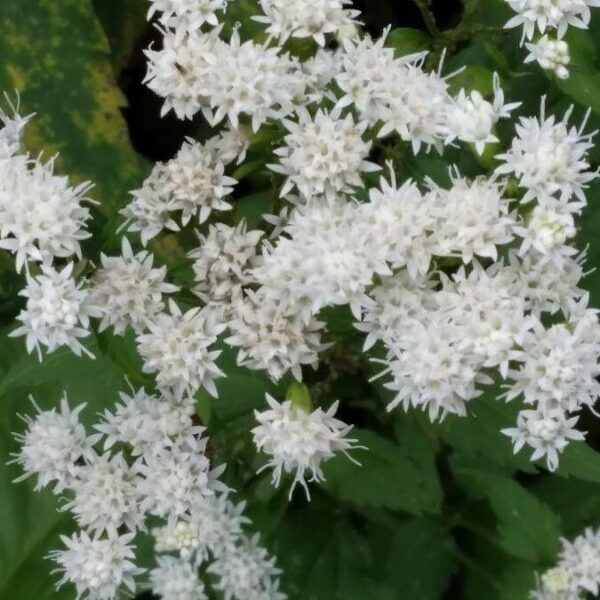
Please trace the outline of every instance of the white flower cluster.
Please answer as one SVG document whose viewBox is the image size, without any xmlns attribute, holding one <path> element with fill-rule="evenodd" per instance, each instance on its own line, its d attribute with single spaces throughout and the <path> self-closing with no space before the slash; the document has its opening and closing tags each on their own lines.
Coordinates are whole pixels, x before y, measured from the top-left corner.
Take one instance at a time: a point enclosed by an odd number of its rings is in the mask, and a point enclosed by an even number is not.
<svg viewBox="0 0 600 600">
<path fill-rule="evenodd" d="M 432 420 L 469 413 L 469 403 L 496 380 L 505 387 L 498 401 L 523 401 L 515 427 L 505 429 L 516 451 L 525 446 L 554 469 L 566 444 L 584 437 L 575 427 L 582 409 L 592 409 L 600 392 L 600 322 L 580 284 L 585 256 L 574 247 L 578 219 L 586 205 L 586 188 L 597 177 L 588 160 L 594 135 L 570 124 L 571 110 L 561 119 L 548 115 L 543 101 L 540 116 L 519 118 L 514 135 L 488 175 L 469 179 L 453 168 L 447 185 L 409 179 L 391 162 L 377 164 L 390 147 L 376 139 L 391 136 L 393 145 L 411 145 L 413 153 L 463 143 L 480 155 L 499 141 L 495 125 L 519 106 L 506 101 L 497 75 L 489 98 L 469 89 L 453 94 L 446 76 L 425 69 L 425 53 L 397 58 L 383 36 L 375 41 L 356 29 L 356 13 L 346 0 L 261 1 L 268 38 L 264 45 L 245 40 L 217 22 L 229 3 L 222 0 L 154 0 L 149 13 L 157 18 L 164 42 L 160 50 L 148 49 L 148 85 L 165 100 L 163 109 L 188 119 L 201 112 L 211 126 L 228 123 L 208 141 L 187 140 L 173 160 L 158 164 L 122 211 L 126 228 L 146 246 L 176 239 L 182 260 L 186 252 L 194 282 L 181 292 L 147 250 L 137 251 L 124 239 L 120 257 L 101 256 L 100 265 L 76 263 L 89 212 L 80 205 L 88 185 L 73 189 L 47 165 L 18 152 L 25 118 L 0 116 L 0 245 L 16 254 L 17 270 L 26 266 L 25 306 L 13 335 L 25 335 L 28 350 L 66 346 L 80 354 L 92 319 L 120 334 L 133 329 L 145 372 L 156 376 L 157 396 L 140 390 L 103 415 L 91 437 L 77 421 L 80 410 L 40 411 L 19 439 L 24 447 L 15 460 L 43 486 L 52 484 L 84 531 L 65 541 L 67 549 L 53 554 L 68 580 L 92 600 L 109 600 L 121 588 L 131 589 L 138 572 L 132 559 L 132 534 L 144 527 L 145 514 L 166 521 L 155 533 L 161 558 L 149 577 L 154 591 L 167 598 L 202 600 L 208 578 L 227 600 L 279 600 L 278 569 L 257 542 L 243 533 L 242 507 L 233 505 L 206 455 L 203 428 L 193 425 L 193 396 L 202 388 L 216 397 L 216 379 L 226 376 L 217 363 L 224 343 L 236 349 L 238 365 L 265 372 L 274 382 L 291 376 L 301 382 L 304 368 L 317 366 L 329 343 L 325 313 L 349 311 L 364 339 L 363 351 L 377 364 L 393 397 L 388 406 L 425 409 Z M 322 464 L 336 452 L 357 448 L 349 427 L 334 417 L 337 403 L 326 410 L 268 398 L 269 408 L 256 414 L 255 445 L 267 455 L 275 485 L 288 473 L 295 484 L 322 480 Z M 252 146 L 279 192 L 276 215 L 263 215 L 269 230 L 249 229 L 234 209 L 237 181 L 228 174 Z M 529 40 L 535 31 L 587 23 L 589 7 L 597 1 L 515 2 Z M 286 39 L 314 38 L 315 55 L 302 62 L 285 51 Z M 565 66 L 564 48 L 548 38 L 543 55 L 548 64 Z M 342 41 L 335 51 L 323 45 L 336 32 Z"/>
<path fill-rule="evenodd" d="M 582 600 L 591 594 L 596 598 L 600 592 L 600 532 L 589 528 L 572 541 L 561 539 L 562 547 L 557 565 L 542 574 L 538 581 L 537 589 L 530 594 L 531 600 Z"/>
<path fill-rule="evenodd" d="M 333 456 L 336 451 L 341 451 L 350 458 L 347 451 L 356 447 L 356 440 L 345 437 L 352 428 L 334 417 L 338 406 L 337 401 L 325 412 L 320 408 L 310 411 L 289 399 L 280 404 L 267 393 L 266 399 L 270 409 L 261 412 L 255 411 L 255 415 L 259 424 L 252 431 L 256 447 L 269 456 L 270 460 L 262 469 L 273 467 L 273 484 L 278 487 L 283 473 L 293 474 L 293 480 L 289 494 L 291 499 L 295 486 L 299 483 L 303 486 L 308 499 L 310 496 L 305 477 L 306 472 L 310 472 L 309 482 L 325 480 L 320 465 Z"/>
<path fill-rule="evenodd" d="M 521 42 L 530 52 L 525 61 L 530 62 L 537 61 L 543 69 L 553 71 L 557 77 L 564 79 L 569 76 L 568 66 L 570 62 L 569 48 L 567 43 L 563 39 L 570 25 L 580 29 L 587 29 L 590 23 L 592 7 L 600 7 L 600 0 L 505 0 L 511 9 L 518 13 L 506 23 L 505 28 L 522 27 L 522 35 Z"/>
<path fill-rule="evenodd" d="M 255 538 L 248 539 L 241 529 L 248 521 L 242 514 L 244 506 L 232 504 L 227 487 L 218 480 L 223 468 L 212 469 L 205 453 L 207 441 L 204 428 L 194 424 L 194 399 L 152 396 L 141 389 L 130 395 L 121 393 L 121 401 L 112 411 L 106 410 L 94 428 L 97 432 L 89 436 L 78 418 L 85 405 L 70 410 L 66 397 L 61 400 L 60 411 L 38 409 L 34 417 L 23 417 L 28 429 L 16 437 L 22 447 L 12 460 L 22 466 L 24 474 L 20 479 L 37 476 L 37 489 L 51 485 L 63 502 L 63 510 L 70 510 L 81 530 L 70 537 L 61 537 L 66 549 L 53 551 L 50 555 L 63 575 L 57 587 L 69 582 L 75 586 L 78 598 L 93 600 L 112 600 L 122 591 L 134 592 L 137 578 L 145 571 L 135 566 L 134 539 L 137 532 L 145 530 L 146 517 L 162 518 L 165 525 L 157 532 L 157 550 L 164 552 L 177 551 L 178 557 L 166 555 L 158 559 L 158 566 L 150 572 L 151 588 L 166 599 L 199 600 L 205 598 L 198 568 L 210 555 L 214 560 L 210 568 L 218 577 L 217 587 L 229 598 L 244 600 L 269 592 L 272 600 L 282 600 L 286 597 L 278 592 L 277 569 Z M 238 569 L 245 565 L 248 577 L 242 577 Z"/>
</svg>

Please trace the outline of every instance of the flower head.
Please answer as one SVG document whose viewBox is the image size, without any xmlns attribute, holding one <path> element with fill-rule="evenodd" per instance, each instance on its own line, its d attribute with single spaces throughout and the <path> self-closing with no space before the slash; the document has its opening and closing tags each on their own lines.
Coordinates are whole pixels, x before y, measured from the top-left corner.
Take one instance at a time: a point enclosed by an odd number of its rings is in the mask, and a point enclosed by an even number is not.
<svg viewBox="0 0 600 600">
<path fill-rule="evenodd" d="M 290 491 L 290 498 L 297 483 L 304 487 L 307 497 L 310 497 L 305 477 L 310 476 L 309 482 L 325 480 L 320 466 L 335 455 L 336 451 L 341 451 L 348 456 L 347 451 L 357 447 L 356 440 L 346 437 L 352 428 L 334 417 L 339 402 L 334 403 L 326 412 L 319 408 L 310 412 L 298 407 L 289 400 L 279 403 L 267 393 L 266 398 L 270 408 L 261 412 L 255 411 L 255 417 L 260 424 L 251 431 L 257 448 L 269 456 L 269 461 L 264 468 L 273 468 L 273 484 L 278 487 L 283 473 L 291 473 L 294 479 Z"/>
<path fill-rule="evenodd" d="M 133 594 L 135 590 L 135 577 L 145 571 L 136 567 L 134 563 L 134 548 L 131 544 L 134 534 L 130 533 L 120 536 L 111 536 L 100 539 L 90 537 L 87 532 L 82 531 L 70 537 L 60 536 L 67 549 L 51 551 L 49 557 L 58 564 L 57 571 L 62 571 L 63 576 L 57 585 L 58 589 L 68 582 L 75 585 L 78 600 L 82 598 L 86 600 L 113 600 L 121 589 Z"/>
</svg>

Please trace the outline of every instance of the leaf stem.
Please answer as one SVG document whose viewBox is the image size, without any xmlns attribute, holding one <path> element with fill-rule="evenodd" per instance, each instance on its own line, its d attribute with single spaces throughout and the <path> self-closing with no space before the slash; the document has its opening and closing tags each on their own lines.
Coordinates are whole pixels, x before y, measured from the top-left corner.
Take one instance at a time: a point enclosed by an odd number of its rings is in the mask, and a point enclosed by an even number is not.
<svg viewBox="0 0 600 600">
<path fill-rule="evenodd" d="M 421 13 L 426 27 L 429 33 L 433 38 L 439 35 L 440 31 L 436 24 L 435 17 L 431 9 L 431 0 L 413 0 L 416 5 L 419 9 Z"/>
</svg>

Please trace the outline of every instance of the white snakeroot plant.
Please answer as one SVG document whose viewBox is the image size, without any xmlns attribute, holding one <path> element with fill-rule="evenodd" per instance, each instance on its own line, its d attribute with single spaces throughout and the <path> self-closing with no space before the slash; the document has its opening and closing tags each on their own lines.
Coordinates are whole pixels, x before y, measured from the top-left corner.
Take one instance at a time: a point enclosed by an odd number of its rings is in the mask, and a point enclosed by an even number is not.
<svg viewBox="0 0 600 600">
<path fill-rule="evenodd" d="M 285 477 L 293 487 L 323 480 L 323 463 L 359 448 L 349 425 L 334 417 L 338 405 L 327 398 L 341 367 L 364 369 L 372 361 L 391 394 L 387 410 L 418 408 L 433 420 L 469 415 L 472 401 L 500 386 L 497 402 L 518 403 L 516 424 L 503 430 L 517 452 L 524 447 L 554 471 L 567 444 L 583 440 L 584 411 L 592 412 L 600 391 L 600 323 L 583 289 L 585 254 L 576 247 L 578 221 L 587 205 L 587 188 L 599 175 L 592 167 L 593 132 L 569 124 L 574 108 L 558 119 L 542 100 L 540 115 L 512 117 L 520 105 L 506 100 L 499 76 L 493 76 L 489 93 L 456 87 L 441 61 L 430 71 L 427 51 L 399 57 L 388 41 L 389 28 L 375 40 L 360 31 L 357 12 L 348 0 L 262 0 L 257 20 L 266 27 L 258 41 L 244 38 L 244 29 L 219 20 L 234 0 L 153 0 L 149 10 L 163 42 L 147 49 L 147 85 L 162 99 L 162 111 L 215 128 L 208 140 L 187 139 L 172 159 L 156 164 L 120 213 L 125 233 L 119 256 L 85 256 L 91 184 L 74 187 L 55 171 L 55 162 L 32 158 L 22 146 L 28 118 L 0 113 L 0 246 L 24 275 L 23 306 L 13 336 L 24 336 L 28 352 L 68 348 L 78 355 L 91 352 L 82 344 L 86 337 L 108 345 L 113 333 L 134 338 L 148 386 L 122 394 L 113 407 L 104 406 L 90 436 L 78 419 L 82 407 L 70 410 L 64 397 L 58 410 L 37 410 L 17 437 L 22 448 L 12 458 L 39 487 L 52 487 L 81 529 L 51 556 L 80 599 L 107 600 L 134 591 L 141 573 L 135 565 L 134 535 L 151 527 L 158 559 L 148 578 L 151 589 L 168 600 L 203 600 L 214 591 L 227 600 L 284 600 L 274 560 L 248 531 L 243 503 L 236 503 L 212 457 L 221 456 L 220 440 L 212 446 L 200 415 L 233 361 L 291 390 L 281 404 L 268 395 L 266 410 L 257 410 L 252 438 L 278 486 Z M 586 27 L 596 0 L 507 0 L 517 14 L 507 25 L 523 27 L 529 61 L 566 78 L 570 52 L 563 39 L 567 26 Z M 560 565 L 542 576 L 538 599 L 597 592 L 596 536 L 587 533 L 584 540 L 565 545 Z M 464 164 L 476 177 L 449 167 L 447 179 L 434 167 L 440 159 L 415 155 L 449 148 L 473 154 Z M 308 384 L 300 401 L 293 392 L 303 379 Z M 256 181 L 266 189 L 245 195 Z M 154 255 L 168 266 L 154 267 Z"/>
</svg>

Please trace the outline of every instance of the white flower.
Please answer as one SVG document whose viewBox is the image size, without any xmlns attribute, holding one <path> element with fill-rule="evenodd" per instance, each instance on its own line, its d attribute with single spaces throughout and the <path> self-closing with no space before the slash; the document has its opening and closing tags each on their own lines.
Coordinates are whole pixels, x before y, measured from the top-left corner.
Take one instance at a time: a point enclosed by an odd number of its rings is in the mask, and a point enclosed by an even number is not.
<svg viewBox="0 0 600 600">
<path fill-rule="evenodd" d="M 507 268 L 513 277 L 514 285 L 514 293 L 525 300 L 525 307 L 538 316 L 543 312 L 556 313 L 560 308 L 564 307 L 569 299 L 581 296 L 584 292 L 577 286 L 584 275 L 583 267 L 585 259 L 585 252 L 573 257 L 558 253 L 544 254 L 531 250 L 525 254 L 518 257 L 516 252 L 509 252 L 509 264 Z"/>
<path fill-rule="evenodd" d="M 149 575 L 151 588 L 153 593 L 167 600 L 208 600 L 204 590 L 204 585 L 198 576 L 197 570 L 188 562 L 171 556 L 159 556 L 157 559 L 158 566 L 150 570 Z"/>
<path fill-rule="evenodd" d="M 289 370 L 297 380 L 302 380 L 302 365 L 309 365 L 316 369 L 319 359 L 318 353 L 329 346 L 321 342 L 321 331 L 325 324 L 313 318 L 306 319 L 304 315 L 298 312 L 296 307 L 278 299 L 277 295 L 247 292 L 246 298 L 237 302 L 234 307 L 228 325 L 231 335 L 225 340 L 229 345 L 239 348 L 237 358 L 238 364 L 256 370 L 265 370 L 273 380 L 279 381 Z"/>
<path fill-rule="evenodd" d="M 226 165 L 234 161 L 238 164 L 244 161 L 250 142 L 250 132 L 243 127 L 233 128 L 228 124 L 219 134 L 207 140 L 204 144 L 204 150 L 210 153 L 215 163 L 222 163 Z"/>
<path fill-rule="evenodd" d="M 364 215 L 362 206 L 354 202 L 347 202 L 340 198 L 332 203 L 313 202 L 305 206 L 299 206 L 292 213 L 284 230 L 291 238 L 282 235 L 274 248 L 269 245 L 264 245 L 261 263 L 252 273 L 257 282 L 262 284 L 261 293 L 271 301 L 278 300 L 287 304 L 295 312 L 301 312 L 309 318 L 325 306 L 342 305 L 348 304 L 356 318 L 360 318 L 361 309 L 369 300 L 365 290 L 371 285 L 375 275 L 388 276 L 392 273 L 386 262 L 386 238 L 380 238 Z"/>
<path fill-rule="evenodd" d="M 203 386 L 211 395 L 216 397 L 217 392 L 214 380 L 223 374 L 214 362 L 220 354 L 221 350 L 211 350 L 211 346 L 217 341 L 217 337 L 224 329 L 223 325 L 216 323 L 212 312 L 195 308 L 183 314 L 174 302 L 169 301 L 170 313 L 160 313 L 148 326 L 149 331 L 137 337 L 138 350 L 144 362 L 143 370 L 147 373 L 157 373 L 157 382 L 160 388 L 173 391 L 178 397 L 186 393 L 192 395 Z"/>
<path fill-rule="evenodd" d="M 67 549 L 52 551 L 48 556 L 59 565 L 56 571 L 63 571 L 63 576 L 57 585 L 58 589 L 68 582 L 75 584 L 78 600 L 82 598 L 86 600 L 113 600 L 122 588 L 133 595 L 135 591 L 135 577 L 145 571 L 136 567 L 134 563 L 134 548 L 131 544 L 134 534 L 130 533 L 120 536 L 111 536 L 101 539 L 91 538 L 84 530 L 70 537 L 60 536 Z"/>
<path fill-rule="evenodd" d="M 71 511 L 80 527 L 92 532 L 97 536 L 105 532 L 115 537 L 121 526 L 125 526 L 132 532 L 142 525 L 144 514 L 139 508 L 137 487 L 139 482 L 136 463 L 130 468 L 121 452 L 111 457 L 107 454 L 96 457 L 85 465 L 80 467 L 70 487 L 74 494 L 73 499 L 64 504 L 63 509 Z"/>
<path fill-rule="evenodd" d="M 26 346 L 29 353 L 36 349 L 41 360 L 42 355 L 40 346 L 46 346 L 49 353 L 62 346 L 67 346 L 79 357 L 82 352 L 93 358 L 92 354 L 78 340 L 89 335 L 89 318 L 102 316 L 101 310 L 89 301 L 89 290 L 82 288 L 82 283 L 77 284 L 72 277 L 73 263 L 68 263 L 60 272 L 47 265 L 42 265 L 40 275 L 27 277 L 27 285 L 19 294 L 27 299 L 26 305 L 17 318 L 23 324 L 9 334 L 13 336 L 26 335 Z"/>
<path fill-rule="evenodd" d="M 198 111 L 202 111 L 205 116 L 211 118 L 213 113 L 209 110 L 209 98 L 208 93 L 224 43 L 219 37 L 221 27 L 217 27 L 208 33 L 197 32 L 193 35 L 181 35 L 182 31 L 163 31 L 162 46 L 161 50 L 154 50 L 150 47 L 145 52 L 148 62 L 148 71 L 144 81 L 153 92 L 165 99 L 161 111 L 162 117 L 172 109 L 179 119 L 191 119 Z M 197 0 L 193 5 L 198 6 Z"/>
<path fill-rule="evenodd" d="M 252 130 L 256 131 L 268 119 L 281 119 L 294 111 L 296 100 L 303 97 L 306 84 L 304 76 L 297 61 L 286 54 L 280 54 L 280 48 L 271 48 L 248 41 L 242 43 L 237 30 L 232 33 L 230 43 L 219 46 L 215 66 L 209 83 L 204 89 L 214 113 L 212 122 L 215 126 L 227 117 L 233 127 L 237 128 L 242 117 L 251 120 Z"/>
<path fill-rule="evenodd" d="M 530 52 L 523 62 L 528 63 L 537 61 L 542 68 L 548 70 L 553 71 L 558 78 L 565 79 L 569 77 L 568 66 L 570 62 L 570 57 L 568 44 L 562 40 L 555 40 L 544 35 L 534 43 L 526 43 L 525 46 Z"/>
<path fill-rule="evenodd" d="M 428 149 L 433 146 L 441 151 L 446 135 L 448 110 L 453 101 L 448 92 L 448 82 L 438 73 L 424 71 L 423 65 L 427 52 L 416 55 L 409 56 L 398 62 L 393 72 L 383 74 L 387 80 L 388 96 L 386 105 L 381 116 L 383 123 L 378 135 L 382 137 L 395 132 L 405 141 L 410 142 L 414 153 L 418 153 L 423 145 Z"/>
<path fill-rule="evenodd" d="M 540 33 L 544 33 L 548 29 L 556 29 L 559 39 L 564 36 L 569 26 L 573 26 L 582 29 L 587 29 L 591 16 L 590 7 L 600 7 L 600 0 L 562 0 L 558 2 L 554 0 L 505 0 L 517 14 L 505 24 L 506 28 L 523 26 L 523 38 L 529 39 L 533 38 L 537 27 Z"/>
<path fill-rule="evenodd" d="M 181 220 L 183 225 L 187 224 L 193 216 L 197 215 L 200 223 L 206 221 L 213 210 L 226 211 L 231 209 L 231 205 L 224 200 L 232 191 L 238 181 L 224 174 L 224 164 L 215 158 L 215 153 L 193 140 L 187 140 L 182 146 L 175 158 L 165 163 L 163 170 L 162 192 L 172 198 L 174 207 L 182 212 Z"/>
<path fill-rule="evenodd" d="M 156 541 L 156 550 L 160 552 L 178 552 L 183 559 L 191 560 L 196 564 L 200 563 L 206 559 L 210 553 L 214 556 L 219 556 L 235 547 L 243 532 L 242 527 L 251 521 L 242 514 L 245 507 L 245 503 L 234 504 L 225 494 L 205 498 L 202 503 L 193 509 L 191 516 L 172 524 L 167 523 L 164 527 L 158 528 L 152 531 Z"/>
<path fill-rule="evenodd" d="M 285 196 L 296 188 L 304 199 L 308 200 L 314 196 L 324 196 L 331 201 L 340 193 L 351 192 L 354 187 L 363 187 L 359 172 L 370 172 L 379 170 L 378 166 L 365 160 L 368 156 L 372 143 L 364 142 L 362 138 L 367 126 L 365 122 L 355 124 L 351 113 L 342 119 L 338 110 L 328 113 L 319 108 L 314 119 L 304 107 L 297 108 L 298 123 L 285 119 L 283 122 L 290 133 L 284 137 L 285 145 L 274 151 L 279 158 L 279 164 L 269 165 L 271 169 L 288 177 L 279 195 Z"/>
<path fill-rule="evenodd" d="M 562 409 L 554 409 L 549 411 L 533 410 L 523 410 L 518 415 L 516 428 L 503 429 L 502 433 L 510 437 L 514 446 L 514 452 L 517 453 L 525 444 L 534 449 L 531 459 L 533 461 L 546 457 L 548 468 L 553 471 L 557 468 L 560 454 L 571 440 L 583 440 L 585 435 L 574 427 L 579 417 L 568 418 Z"/>
<path fill-rule="evenodd" d="M 20 271 L 27 261 L 43 262 L 51 262 L 54 257 L 69 257 L 74 255 L 81 259 L 80 241 L 91 236 L 84 228 L 90 217 L 90 211 L 81 203 L 90 200 L 85 196 L 92 186 L 88 181 L 72 188 L 67 178 L 54 175 L 54 158 L 45 164 L 38 160 L 30 160 L 23 156 L 11 159 L 9 165 L 3 165 L 0 172 L 2 182 L 0 186 L 0 247 L 16 254 L 17 271 Z"/>
<path fill-rule="evenodd" d="M 474 359 L 481 360 L 484 367 L 498 367 L 501 375 L 506 377 L 510 360 L 515 357 L 514 346 L 522 341 L 524 333 L 532 327 L 535 320 L 525 315 L 525 300 L 514 293 L 515 288 L 512 272 L 506 270 L 502 263 L 494 263 L 487 270 L 474 260 L 472 271 L 467 272 L 463 266 L 450 278 L 441 273 L 442 289 L 437 295 L 438 313 L 442 318 L 456 327 L 455 333 L 459 336 L 458 347 L 462 352 L 470 353 Z"/>
<path fill-rule="evenodd" d="M 469 181 L 455 175 L 452 181 L 452 187 L 446 191 L 431 182 L 433 196 L 431 210 L 437 221 L 437 230 L 434 235 L 434 254 L 443 256 L 458 255 L 466 263 L 472 262 L 474 256 L 489 258 L 496 260 L 498 255 L 497 247 L 511 242 L 514 236 L 513 230 L 516 224 L 516 216 L 510 212 L 509 199 L 503 197 L 503 186 L 495 181 L 482 178 Z"/>
<path fill-rule="evenodd" d="M 402 338 L 389 346 L 389 353 L 386 360 L 376 361 L 384 364 L 385 368 L 378 376 L 391 375 L 392 381 L 385 384 L 386 388 L 397 393 L 387 408 L 391 410 L 401 403 L 407 411 L 411 406 L 427 409 L 431 420 L 442 419 L 449 413 L 461 416 L 466 416 L 466 402 L 481 395 L 477 383 L 489 384 L 493 381 L 481 372 L 484 359 L 473 352 L 470 344 L 463 348 L 464 336 L 463 328 L 447 322 L 441 314 L 433 313 L 429 320 L 417 323 L 404 334 Z"/>
<path fill-rule="evenodd" d="M 326 34 L 335 33 L 338 29 L 353 24 L 360 11 L 345 8 L 351 4 L 351 0 L 260 0 L 260 5 L 263 11 L 264 15 L 253 17 L 256 21 L 267 24 L 267 33 L 279 39 L 280 43 L 285 42 L 288 37 L 304 38 L 311 37 L 322 47 L 326 44 Z"/>
<path fill-rule="evenodd" d="M 26 126 L 33 115 L 29 115 L 25 117 L 20 116 L 18 112 L 18 95 L 16 105 L 10 101 L 9 97 L 4 95 L 12 111 L 12 117 L 0 108 L 0 122 L 2 126 L 0 130 L 0 169 L 4 169 L 7 165 L 1 163 L 21 152 L 23 135 Z"/>
<path fill-rule="evenodd" d="M 140 233 L 142 243 L 145 247 L 147 242 L 165 229 L 172 231 L 179 231 L 179 225 L 175 222 L 170 213 L 178 208 L 175 199 L 169 195 L 166 184 L 165 163 L 157 163 L 140 189 L 132 191 L 133 200 L 119 212 L 126 218 L 127 231 Z"/>
<path fill-rule="evenodd" d="M 151 5 L 148 14 L 149 21 L 155 13 L 160 13 L 159 18 L 159 22 L 165 27 L 175 29 L 177 34 L 182 35 L 184 32 L 191 33 L 197 32 L 205 23 L 214 27 L 216 27 L 219 23 L 217 16 L 217 12 L 224 12 L 227 6 L 228 0 L 151 0 Z"/>
<path fill-rule="evenodd" d="M 362 351 L 367 351 L 379 340 L 384 340 L 392 341 L 398 338 L 416 322 L 426 321 L 428 310 L 434 310 L 438 308 L 437 296 L 432 289 L 435 285 L 434 281 L 421 277 L 415 280 L 411 278 L 407 271 L 401 271 L 392 276 L 383 278 L 381 284 L 371 290 L 370 295 L 374 302 L 365 307 L 361 322 L 355 324 L 357 329 L 367 334 Z"/>
<path fill-rule="evenodd" d="M 335 76 L 336 82 L 344 94 L 339 102 L 341 106 L 354 105 L 358 112 L 361 120 L 366 120 L 371 126 L 384 117 L 391 101 L 390 78 L 396 75 L 402 67 L 403 62 L 395 59 L 393 49 L 384 46 L 388 29 L 383 36 L 374 42 L 368 35 L 361 39 L 351 39 L 347 38 L 343 40 L 343 51 L 341 55 L 342 67 Z"/>
<path fill-rule="evenodd" d="M 87 463 L 95 459 L 96 453 L 93 447 L 99 440 L 99 435 L 88 436 L 84 427 L 79 421 L 79 415 L 86 405 L 84 403 L 72 410 L 69 407 L 66 393 L 60 400 L 60 412 L 55 408 L 45 411 L 41 410 L 32 398 L 30 398 L 38 412 L 36 416 L 20 416 L 27 425 L 27 430 L 21 434 L 15 434 L 15 438 L 21 445 L 20 451 L 14 455 L 13 461 L 21 466 L 25 473 L 14 481 L 21 481 L 33 475 L 37 475 L 36 491 L 54 483 L 54 492 L 59 493 L 71 486 L 80 466 L 80 461 Z"/>
<path fill-rule="evenodd" d="M 600 590 L 600 532 L 587 528 L 584 533 L 576 538 L 571 542 L 563 539 L 559 564 L 568 572 L 572 590 L 576 589 L 581 592 L 588 592 L 596 596 Z"/>
<path fill-rule="evenodd" d="M 128 239 L 123 237 L 121 257 L 111 257 L 101 254 L 102 267 L 95 272 L 91 281 L 90 301 L 101 309 L 103 314 L 99 327 L 100 331 L 112 326 L 117 334 L 123 334 L 130 324 L 136 332 L 143 330 L 147 322 L 164 308 L 162 295 L 177 291 L 179 287 L 165 282 L 166 267 L 153 268 L 153 255 L 145 251 L 134 254 Z"/>
<path fill-rule="evenodd" d="M 170 397 L 158 397 L 147 394 L 142 387 L 131 396 L 120 392 L 121 403 L 116 405 L 113 411 L 105 410 L 100 423 L 94 428 L 104 435 L 104 450 L 112 448 L 116 442 L 130 445 L 132 455 L 146 457 L 154 454 L 163 448 L 170 447 L 178 442 L 203 433 L 204 428 L 193 425 L 192 419 L 195 412 L 194 398 L 185 397 L 181 399 Z"/>
<path fill-rule="evenodd" d="M 247 270 L 256 262 L 256 247 L 264 232 L 260 230 L 247 231 L 245 221 L 242 220 L 236 227 L 231 227 L 221 223 L 210 226 L 208 234 L 199 236 L 200 246 L 188 254 L 193 261 L 193 267 L 197 284 L 194 290 L 203 301 L 229 305 L 235 299 L 240 297 L 243 285 L 252 282 Z"/>
<path fill-rule="evenodd" d="M 504 93 L 501 87 L 498 75 L 494 74 L 493 79 L 494 97 L 491 102 L 484 99 L 480 92 L 475 90 L 468 94 L 462 88 L 454 101 L 449 105 L 446 120 L 446 126 L 449 133 L 445 144 L 450 144 L 455 138 L 468 143 L 474 144 L 478 153 L 483 154 L 486 144 L 495 143 L 499 141 L 494 132 L 495 125 L 500 119 L 509 118 L 511 111 L 518 107 L 520 103 L 504 103 Z"/>
<path fill-rule="evenodd" d="M 526 219 L 526 227 L 519 226 L 515 227 L 515 232 L 524 239 L 519 251 L 521 255 L 526 253 L 532 248 L 538 252 L 545 255 L 557 252 L 561 254 L 569 255 L 576 254 L 576 249 L 566 246 L 567 242 L 576 235 L 577 231 L 572 211 L 569 210 L 571 203 L 567 204 L 556 202 L 549 202 L 545 205 L 535 206 L 532 212 Z"/>
<path fill-rule="evenodd" d="M 364 223 L 364 236 L 374 241 L 367 245 L 367 239 L 361 240 L 360 246 L 368 248 L 367 252 L 373 253 L 373 259 L 379 252 L 393 269 L 406 267 L 413 280 L 425 274 L 429 268 L 433 251 L 433 233 L 441 226 L 437 221 L 432 203 L 434 199 L 432 195 L 423 196 L 414 182 L 409 180 L 398 187 L 391 163 L 389 167 L 390 183 L 382 177 L 378 188 L 373 187 L 369 191 L 369 202 L 361 205 L 359 209 L 360 215 L 355 218 Z M 350 240 L 356 239 L 357 224 L 353 224 Z M 376 239 L 378 248 L 372 245 Z M 385 274 L 376 269 L 381 276 Z"/>
<path fill-rule="evenodd" d="M 560 200 L 566 202 L 573 196 L 585 204 L 584 190 L 589 182 L 597 178 L 597 172 L 590 172 L 586 154 L 593 146 L 591 141 L 594 134 L 583 134 L 587 117 L 579 129 L 568 126 L 568 121 L 573 109 L 569 109 L 561 121 L 556 121 L 555 116 L 545 117 L 545 102 L 543 98 L 540 118 L 521 117 L 516 127 L 516 135 L 508 152 L 497 156 L 504 163 L 497 168 L 496 172 L 503 175 L 513 173 L 526 192 L 522 201 L 527 202 L 535 198 L 541 204 L 550 197 L 558 196 Z"/>
<path fill-rule="evenodd" d="M 257 448 L 269 456 L 269 461 L 263 468 L 273 468 L 272 482 L 275 486 L 279 485 L 283 473 L 293 474 L 293 481 L 289 493 L 291 499 L 295 486 L 299 483 L 304 487 L 308 499 L 310 499 L 306 478 L 310 476 L 309 482 L 325 480 L 320 466 L 334 456 L 337 451 L 341 451 L 350 458 L 347 451 L 357 447 L 356 440 L 346 437 L 352 427 L 333 417 L 338 407 L 338 402 L 333 403 L 326 412 L 319 408 L 309 412 L 295 405 L 289 400 L 279 403 L 267 393 L 266 398 L 270 408 L 261 412 L 255 410 L 255 417 L 260 424 L 251 431 Z"/>
<path fill-rule="evenodd" d="M 313 57 L 302 63 L 302 69 L 307 78 L 307 98 L 312 102 L 320 102 L 326 98 L 336 103 L 336 96 L 329 88 L 334 79 L 342 71 L 343 61 L 342 49 L 331 50 L 324 48 L 319 48 Z"/>
<path fill-rule="evenodd" d="M 258 546 L 258 534 L 250 539 L 245 538 L 239 546 L 219 556 L 208 568 L 208 572 L 217 576 L 218 582 L 215 587 L 223 593 L 225 600 L 280 600 L 285 600 L 286 596 L 277 591 L 278 583 L 275 579 L 282 571 L 274 566 L 275 562 L 274 558 L 269 557 L 265 549 Z M 265 596 L 259 595 L 267 592 L 271 592 Z"/>
<path fill-rule="evenodd" d="M 522 349 L 516 352 L 514 357 L 518 364 L 518 368 L 509 370 L 509 376 L 514 382 L 507 394 L 507 400 L 512 399 L 522 394 L 526 403 L 536 405 L 542 410 L 547 411 L 559 408 L 568 411 L 575 411 L 586 405 L 593 406 L 600 393 L 600 383 L 596 380 L 600 373 L 598 358 L 600 351 L 599 326 L 596 317 L 593 324 L 587 319 L 582 319 L 581 323 L 555 324 L 546 330 L 538 320 L 533 330 L 524 335 L 521 344 Z"/>
<path fill-rule="evenodd" d="M 140 464 L 139 470 L 144 479 L 138 483 L 137 489 L 140 497 L 139 510 L 159 517 L 168 518 L 172 522 L 190 513 L 196 508 L 202 506 L 205 498 L 214 494 L 209 475 L 209 461 L 205 455 L 206 439 L 195 438 L 176 445 L 162 449 L 145 457 L 144 463 Z"/>
</svg>

